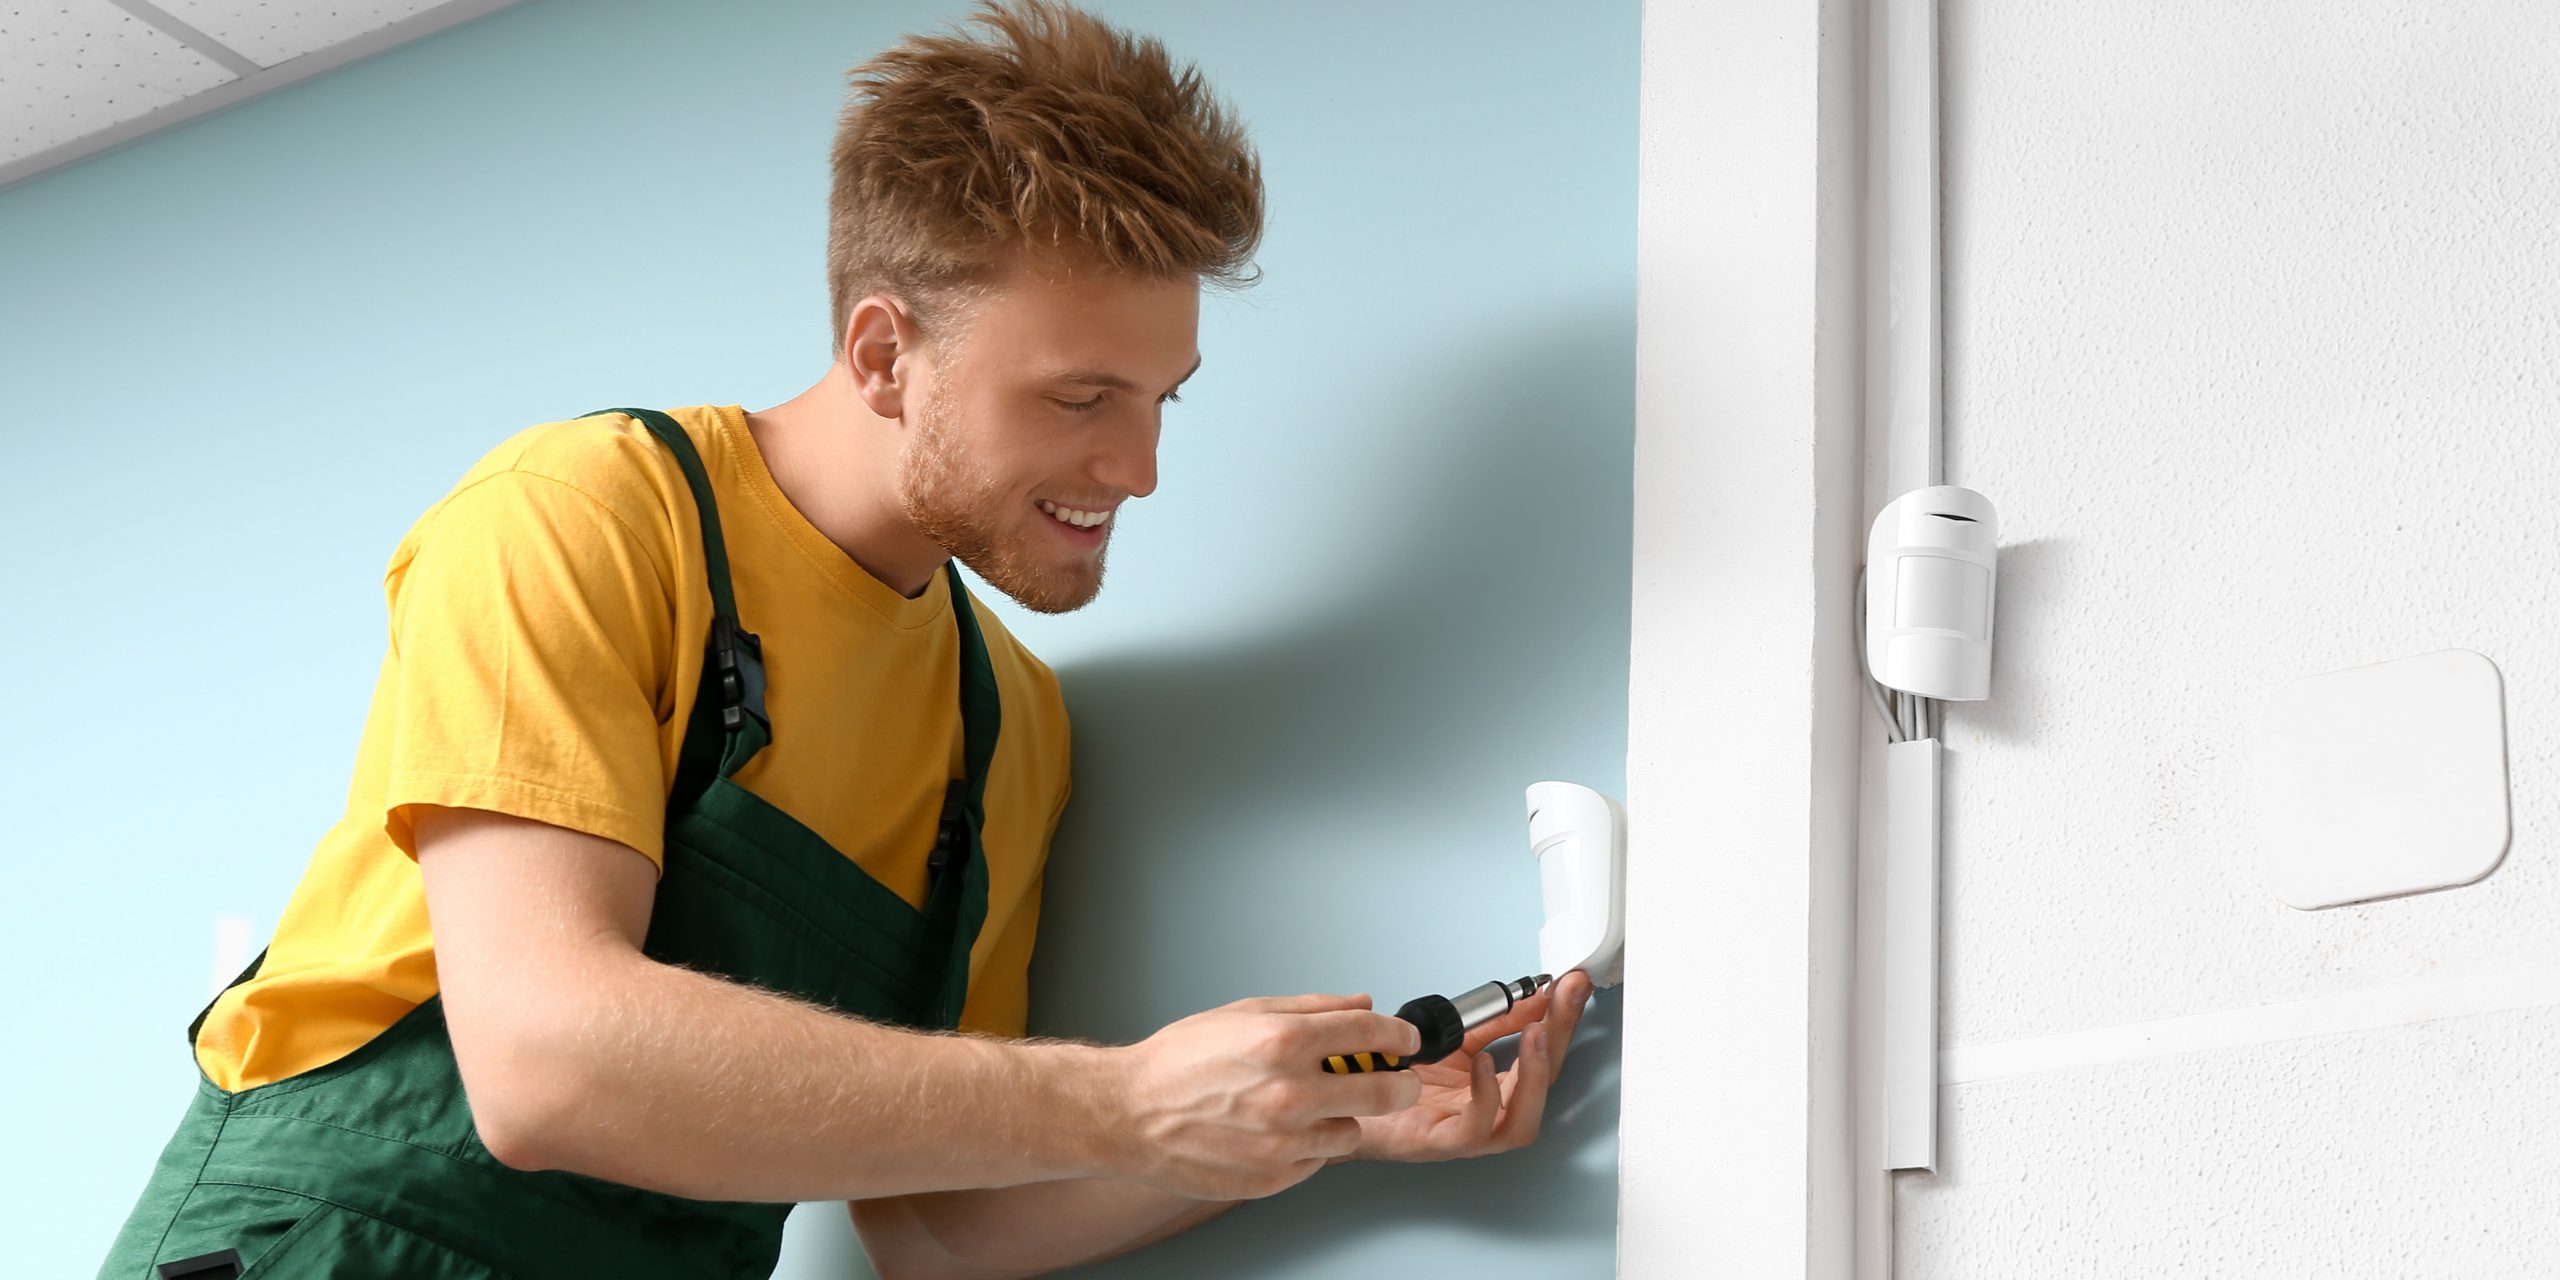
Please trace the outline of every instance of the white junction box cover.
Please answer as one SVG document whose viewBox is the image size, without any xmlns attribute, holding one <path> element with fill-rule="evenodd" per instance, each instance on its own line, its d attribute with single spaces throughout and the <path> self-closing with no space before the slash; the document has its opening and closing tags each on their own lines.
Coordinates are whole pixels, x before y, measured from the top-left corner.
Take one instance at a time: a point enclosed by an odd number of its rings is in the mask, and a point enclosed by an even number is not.
<svg viewBox="0 0 2560 1280">
<path fill-rule="evenodd" d="M 2308 910 L 2467 884 L 2488 874 L 2502 860 L 2511 836 L 2501 675 L 2489 658 L 2472 650 L 2450 649 L 2307 677 L 2277 690 L 2267 700 L 2259 723 L 2255 756 L 2255 798 L 2268 884 L 2275 896 L 2295 908 Z"/>
<path fill-rule="evenodd" d="M 1614 986 L 1623 979 L 1625 825 L 1625 811 L 1612 797 L 1576 784 L 1544 780 L 1527 787 L 1526 796 L 1532 853 L 1539 866 L 1545 922 L 1539 934 L 1540 970 L 1559 979 L 1572 969 L 1584 969 L 1597 989 Z"/>
</svg>

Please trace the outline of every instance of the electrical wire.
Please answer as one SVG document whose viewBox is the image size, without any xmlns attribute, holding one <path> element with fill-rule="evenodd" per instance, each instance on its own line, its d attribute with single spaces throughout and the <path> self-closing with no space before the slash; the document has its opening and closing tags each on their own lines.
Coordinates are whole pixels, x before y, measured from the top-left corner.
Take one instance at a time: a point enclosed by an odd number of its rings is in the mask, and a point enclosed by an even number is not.
<svg viewBox="0 0 2560 1280">
<path fill-rule="evenodd" d="M 1865 590 L 1866 570 L 1862 565 L 1858 577 L 1854 628 L 1856 632 L 1860 659 L 1860 677 L 1867 687 L 1871 702 L 1884 722 L 1889 742 L 1898 743 L 1943 736 L 1944 702 L 1897 690 L 1891 690 L 1873 677 L 1866 642 L 1867 594 Z"/>
<path fill-rule="evenodd" d="M 1885 687 L 1873 678 L 1867 652 L 1866 635 L 1866 569 L 1861 566 L 1857 585 L 1854 629 L 1856 633 L 1860 659 L 1860 679 L 1866 686 L 1872 703 L 1885 724 L 1889 742 L 1897 743 L 1908 740 L 1903 732 L 1898 710 L 1899 692 L 1893 693 L 1894 705 L 1889 705 Z"/>
</svg>

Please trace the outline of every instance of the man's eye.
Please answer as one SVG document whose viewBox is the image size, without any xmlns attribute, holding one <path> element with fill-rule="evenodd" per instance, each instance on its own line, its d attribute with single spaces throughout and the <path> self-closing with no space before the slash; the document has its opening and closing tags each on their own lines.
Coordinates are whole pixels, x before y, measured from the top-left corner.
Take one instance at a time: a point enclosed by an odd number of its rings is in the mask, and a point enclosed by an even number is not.
<svg viewBox="0 0 2560 1280">
<path fill-rule="evenodd" d="M 1083 401 L 1069 401 L 1052 398 L 1053 402 L 1063 409 L 1073 412 L 1088 412 L 1099 406 L 1103 397 L 1097 396 Z"/>
</svg>

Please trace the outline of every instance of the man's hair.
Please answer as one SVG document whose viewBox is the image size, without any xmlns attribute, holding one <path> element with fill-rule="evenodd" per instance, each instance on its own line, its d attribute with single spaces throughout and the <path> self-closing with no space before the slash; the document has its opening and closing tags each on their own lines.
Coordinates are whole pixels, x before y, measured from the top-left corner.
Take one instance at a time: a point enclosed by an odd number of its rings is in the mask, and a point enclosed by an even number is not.
<svg viewBox="0 0 2560 1280">
<path fill-rule="evenodd" d="M 849 73 L 853 91 L 834 140 L 828 252 L 834 349 L 840 353 L 852 305 L 873 292 L 898 297 L 927 329 L 981 275 L 1017 250 L 1142 277 L 1193 277 L 1234 288 L 1253 283 L 1251 259 L 1262 228 L 1262 188 L 1258 160 L 1241 127 L 1192 65 L 1175 66 L 1159 40 L 1130 34 L 1054 0 L 985 1 L 969 21 L 982 31 L 910 37 Z"/>
</svg>

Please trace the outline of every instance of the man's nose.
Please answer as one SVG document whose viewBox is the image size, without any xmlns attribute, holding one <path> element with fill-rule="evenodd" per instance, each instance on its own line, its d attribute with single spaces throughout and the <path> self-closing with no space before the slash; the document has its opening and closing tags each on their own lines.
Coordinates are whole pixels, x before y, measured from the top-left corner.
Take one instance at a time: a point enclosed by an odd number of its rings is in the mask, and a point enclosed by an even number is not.
<svg viewBox="0 0 2560 1280">
<path fill-rule="evenodd" d="M 1158 482 L 1156 456 L 1160 433 L 1160 418 L 1150 414 L 1149 420 L 1125 432 L 1116 433 L 1109 449 L 1096 461 L 1095 478 L 1099 483 L 1134 497 L 1146 497 L 1154 491 Z"/>
</svg>

